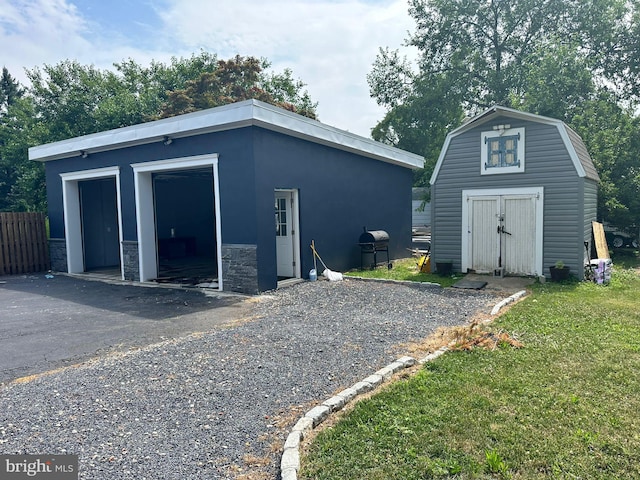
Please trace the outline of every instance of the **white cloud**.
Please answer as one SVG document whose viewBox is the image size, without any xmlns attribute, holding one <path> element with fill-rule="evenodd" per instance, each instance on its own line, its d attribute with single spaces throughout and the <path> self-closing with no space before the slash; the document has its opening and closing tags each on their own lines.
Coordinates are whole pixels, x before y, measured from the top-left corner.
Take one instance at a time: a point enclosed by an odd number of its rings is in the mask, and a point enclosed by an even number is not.
<svg viewBox="0 0 640 480">
<path fill-rule="evenodd" d="M 54 63 L 61 59 L 75 56 L 91 48 L 90 42 L 85 38 L 88 32 L 88 24 L 78 13 L 74 6 L 69 4 L 64 0 L 0 0 L 0 43 L 3 47 L 2 61 L 13 76 L 24 82 L 25 76 L 22 68 L 29 68 L 46 63 Z"/>
<path fill-rule="evenodd" d="M 105 19 L 84 17 L 70 0 L 0 0 L 0 43 L 3 47 L 2 61 L 13 76 L 23 82 L 27 79 L 22 69 L 72 59 L 101 68 L 111 68 L 112 64 L 129 57 L 141 64 L 148 64 L 151 59 L 166 61 L 172 56 L 187 56 L 204 48 L 224 59 L 236 54 L 264 57 L 271 61 L 276 72 L 290 67 L 295 77 L 305 82 L 312 99 L 319 102 L 318 113 L 322 122 L 366 136 L 385 113 L 370 97 L 366 78 L 380 46 L 400 47 L 414 25 L 408 14 L 406 0 L 242 0 L 233 1 L 187 0 L 165 0 L 148 13 L 149 24 L 160 21 L 160 25 L 145 26 L 145 43 L 140 42 L 140 32 L 126 32 L 126 21 L 109 30 Z M 138 10 L 145 8 L 142 4 L 135 4 Z"/>
<path fill-rule="evenodd" d="M 371 3 L 355 0 L 318 0 L 314 1 L 284 0 L 273 1 L 255 0 L 242 0 L 234 2 L 211 2 L 207 0 L 173 0 L 171 6 L 158 14 L 164 19 L 166 36 L 195 50 L 202 48 L 216 52 L 223 58 L 236 54 L 262 56 L 272 61 L 274 69 L 291 68 L 295 76 L 305 82 L 312 98 L 319 102 L 318 114 L 323 122 L 367 136 L 371 128 L 382 118 L 384 111 L 370 98 L 366 78 L 380 46 L 400 47 L 413 25 L 404 0 Z"/>
<path fill-rule="evenodd" d="M 74 59 L 84 64 L 92 64 L 100 68 L 111 68 L 114 63 L 130 57 L 141 63 L 147 63 L 153 58 L 162 59 L 169 58 L 170 54 L 143 51 L 138 48 L 134 41 L 130 40 L 120 32 L 106 32 L 100 24 L 100 19 L 85 18 L 74 5 L 67 0 L 0 0 L 0 45 L 4 46 L 0 60 L 13 76 L 23 83 L 29 83 L 24 70 L 48 64 L 54 64 L 67 59 Z"/>
</svg>

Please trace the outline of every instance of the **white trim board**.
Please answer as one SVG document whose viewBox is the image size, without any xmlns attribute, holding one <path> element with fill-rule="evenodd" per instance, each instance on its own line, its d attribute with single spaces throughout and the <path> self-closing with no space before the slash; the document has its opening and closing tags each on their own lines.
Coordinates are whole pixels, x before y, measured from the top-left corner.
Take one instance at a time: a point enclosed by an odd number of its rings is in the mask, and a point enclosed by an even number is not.
<svg viewBox="0 0 640 480">
<path fill-rule="evenodd" d="M 211 167 L 213 176 L 215 228 L 216 234 L 217 281 L 219 290 L 223 291 L 222 264 L 222 237 L 220 207 L 218 161 L 218 154 L 204 155 L 131 164 L 134 174 L 136 213 L 136 221 L 138 236 L 139 269 L 140 281 L 143 282 L 157 278 L 158 274 L 157 253 L 157 246 L 152 174 L 165 171 L 176 170 L 184 170 L 205 167 Z"/>
<path fill-rule="evenodd" d="M 344 150 L 388 163 L 412 169 L 422 168 L 424 164 L 424 157 L 336 128 L 257 100 L 248 100 L 223 106 L 136 125 L 107 131 L 29 148 L 29 159 L 44 162 L 59 159 L 80 156 L 84 153 L 88 154 L 88 162 L 93 153 L 164 141 L 166 137 L 176 139 L 207 133 L 251 126 L 256 126 L 313 142 Z"/>
<path fill-rule="evenodd" d="M 115 177 L 119 238 L 119 244 L 121 279 L 125 280 L 123 256 L 123 239 L 120 181 L 120 167 L 110 167 L 79 171 L 60 174 L 62 182 L 63 204 L 63 210 L 68 273 L 81 273 L 85 272 L 80 200 L 78 181 L 93 180 Z"/>
<path fill-rule="evenodd" d="M 522 127 L 518 128 L 511 128 L 499 130 L 482 131 L 480 137 L 481 148 L 480 175 L 496 175 L 512 173 L 524 173 L 526 160 L 525 155 L 525 128 Z M 503 136 L 517 136 L 517 159 L 519 162 L 519 166 L 505 166 L 490 168 L 485 167 L 489 160 L 488 155 L 488 145 L 485 141 L 489 141 Z"/>
</svg>

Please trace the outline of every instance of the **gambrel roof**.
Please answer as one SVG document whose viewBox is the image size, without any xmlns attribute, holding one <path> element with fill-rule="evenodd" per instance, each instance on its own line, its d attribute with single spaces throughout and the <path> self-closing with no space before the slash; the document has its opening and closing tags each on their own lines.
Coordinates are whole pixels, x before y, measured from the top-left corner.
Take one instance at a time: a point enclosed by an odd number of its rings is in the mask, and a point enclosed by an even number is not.
<svg viewBox="0 0 640 480">
<path fill-rule="evenodd" d="M 572 161 L 578 176 L 588 178 L 599 182 L 599 177 L 593 162 L 584 143 L 578 134 L 566 124 L 560 120 L 533 114 L 496 105 L 470 119 L 448 134 L 434 169 L 430 182 L 433 186 L 436 180 L 445 156 L 452 139 L 474 128 L 491 121 L 495 118 L 501 116 L 550 125 L 556 127 Z"/>
</svg>

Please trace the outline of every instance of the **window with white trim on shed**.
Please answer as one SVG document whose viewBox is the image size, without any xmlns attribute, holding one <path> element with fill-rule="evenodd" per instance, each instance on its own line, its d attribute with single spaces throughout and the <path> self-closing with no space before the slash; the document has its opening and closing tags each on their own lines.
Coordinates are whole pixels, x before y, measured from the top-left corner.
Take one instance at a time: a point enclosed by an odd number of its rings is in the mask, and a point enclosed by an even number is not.
<svg viewBox="0 0 640 480">
<path fill-rule="evenodd" d="M 492 131 L 486 131 L 481 134 L 482 141 L 481 150 L 481 175 L 524 172 L 524 163 L 525 159 L 524 154 L 524 128 L 510 128 L 510 125 L 495 125 Z"/>
</svg>

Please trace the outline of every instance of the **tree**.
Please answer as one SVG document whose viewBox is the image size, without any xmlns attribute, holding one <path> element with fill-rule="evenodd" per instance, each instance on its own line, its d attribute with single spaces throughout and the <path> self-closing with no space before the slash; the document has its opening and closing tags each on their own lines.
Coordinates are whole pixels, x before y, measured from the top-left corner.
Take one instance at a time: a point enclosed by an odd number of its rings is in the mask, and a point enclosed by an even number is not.
<svg viewBox="0 0 640 480">
<path fill-rule="evenodd" d="M 564 47 L 581 58 L 590 71 L 610 80 L 619 79 L 620 75 L 608 68 L 613 62 L 612 57 L 620 54 L 620 47 L 630 41 L 628 16 L 634 2 L 621 0 L 513 0 L 509 2 L 498 0 L 411 0 L 409 12 L 416 22 L 416 31 L 407 39 L 407 44 L 417 48 L 420 53 L 417 69 L 388 49 L 381 50 L 368 77 L 372 95 L 379 104 L 391 110 L 404 103 L 407 98 L 421 96 L 437 98 L 444 82 L 449 90 L 459 96 L 458 100 L 467 115 L 472 115 L 494 104 L 517 106 L 526 92 L 531 63 L 539 64 L 550 50 L 559 55 Z"/>
<path fill-rule="evenodd" d="M 25 90 L 19 82 L 13 78 L 5 66 L 2 71 L 2 75 L 0 79 L 0 211 L 15 210 L 22 209 L 16 204 L 17 192 L 16 184 L 30 165 L 26 165 L 27 152 L 33 119 L 33 111 L 32 104 L 28 98 L 24 98 Z M 40 199 L 35 199 L 35 204 L 41 204 Z"/>
<path fill-rule="evenodd" d="M 48 132 L 46 140 L 50 142 L 96 132 L 100 130 L 102 126 L 98 123 L 95 113 L 99 104 L 109 96 L 109 86 L 108 75 L 93 66 L 85 66 L 76 61 L 67 60 L 55 65 L 45 65 L 41 68 L 35 68 L 26 72 L 31 83 L 30 96 L 33 100 L 36 113 L 41 124 L 45 126 Z"/>
<path fill-rule="evenodd" d="M 580 46 L 580 54 L 589 61 L 596 73 L 608 78 L 617 76 L 608 67 L 619 53 L 620 47 L 628 41 L 629 25 L 627 18 L 634 2 L 622 0 L 492 0 L 411 0 L 409 12 L 418 25 L 416 31 L 407 42 L 421 51 L 420 71 L 428 74 L 448 73 L 451 80 L 464 87 L 466 108 L 472 111 L 486 108 L 496 103 L 508 106 L 512 94 L 521 94 L 523 85 L 521 81 L 529 60 L 540 48 L 561 40 Z"/>
<path fill-rule="evenodd" d="M 616 103 L 614 94 L 602 92 L 598 97 L 584 103 L 571 120 L 571 126 L 582 136 L 598 170 L 600 177 L 598 217 L 620 227 L 640 226 L 640 120 L 629 111 Z"/>
<path fill-rule="evenodd" d="M 423 184 L 429 177 L 447 131 L 459 125 L 464 115 L 473 115 L 495 103 L 561 119 L 577 130 L 584 138 L 603 179 L 599 218 L 615 217 L 620 222 L 634 222 L 633 206 L 640 193 L 637 176 L 640 160 L 635 146 L 638 129 L 633 107 L 640 98 L 638 56 L 640 52 L 640 2 L 636 0 L 428 0 L 410 0 L 409 12 L 416 22 L 416 31 L 408 37 L 407 44 L 418 48 L 420 55 L 415 66 L 400 58 L 398 52 L 382 48 L 368 77 L 372 96 L 387 109 L 387 114 L 373 130 L 374 137 L 425 155 L 425 170 L 416 177 L 416 184 Z M 428 147 L 433 142 L 438 148 Z"/>
<path fill-rule="evenodd" d="M 110 100 L 101 104 L 101 109 L 98 115 L 108 119 L 117 118 L 112 110 L 118 111 L 121 105 L 128 105 L 129 114 L 122 119 L 127 125 L 131 125 L 159 118 L 161 111 L 171 92 L 185 88 L 187 82 L 195 79 L 204 73 L 216 71 L 218 60 L 216 55 L 202 50 L 199 54 L 194 54 L 187 58 L 179 58 L 173 57 L 168 64 L 154 61 L 147 67 L 141 66 L 131 59 L 114 65 L 118 74 L 113 75 L 120 80 L 119 90 Z"/>
<path fill-rule="evenodd" d="M 3 66 L 2 75 L 0 78 L 0 115 L 5 114 L 7 111 L 10 105 L 14 104 L 17 100 L 23 96 L 24 92 L 23 88 L 10 74 L 7 68 Z"/>
<path fill-rule="evenodd" d="M 41 136 L 38 125 L 35 119 L 34 107 L 30 98 L 26 96 L 14 100 L 4 114 L 0 116 L 0 211 L 44 211 L 46 207 L 46 199 L 44 173 L 43 164 L 28 161 L 28 147 L 40 143 Z"/>
<path fill-rule="evenodd" d="M 4 68 L 0 84 L 0 210 L 46 211 L 46 201 L 43 165 L 28 161 L 28 147 L 144 122 L 172 114 L 168 109 L 175 108 L 174 114 L 180 113 L 179 103 L 185 97 L 185 112 L 250 98 L 257 98 L 314 118 L 316 105 L 311 100 L 302 82 L 294 80 L 289 69 L 281 73 L 266 72 L 270 64 L 264 59 L 236 57 L 227 61 L 219 60 L 215 54 L 202 51 L 187 58 L 172 58 L 169 63 L 153 62 L 148 66 L 143 66 L 130 59 L 114 65 L 114 70 L 103 70 L 71 60 L 26 70 L 31 86 L 25 90 Z"/>
<path fill-rule="evenodd" d="M 168 117 L 214 107 L 248 99 L 260 100 L 315 119 L 315 112 L 316 104 L 312 103 L 307 92 L 301 92 L 304 83 L 294 81 L 289 70 L 285 70 L 284 74 L 267 74 L 263 71 L 271 65 L 264 59 L 260 60 L 254 57 L 242 57 L 238 56 L 227 61 L 219 59 L 216 70 L 202 73 L 198 78 L 185 82 L 185 88 L 175 90 L 169 93 L 167 101 L 161 112 L 160 117 Z"/>
<path fill-rule="evenodd" d="M 512 95 L 509 103 L 515 108 L 562 120 L 569 124 L 576 114 L 580 113 L 585 103 L 596 97 L 599 89 L 595 83 L 592 71 L 585 59 L 579 52 L 579 47 L 558 42 L 553 44 L 541 46 L 529 56 L 526 67 L 522 75 L 522 84 L 523 92 L 520 96 Z"/>
<path fill-rule="evenodd" d="M 592 72 L 584 57 L 580 55 L 578 46 L 557 44 L 546 46 L 532 56 L 523 82 L 525 93 L 521 98 L 513 98 L 512 103 L 523 110 L 563 120 L 581 135 L 601 177 L 598 212 L 600 218 L 619 225 L 640 225 L 640 205 L 638 201 L 638 178 L 637 173 L 640 157 L 637 143 L 638 123 L 630 109 L 619 105 L 617 95 L 609 89 L 597 86 Z"/>
<path fill-rule="evenodd" d="M 404 102 L 389 110 L 385 116 L 372 131 L 372 138 L 377 140 L 420 155 L 425 157 L 425 167 L 416 171 L 414 179 L 414 186 L 427 186 L 445 137 L 448 131 L 459 125 L 462 120 L 463 116 L 459 93 L 450 88 L 446 76 L 442 75 L 435 75 L 429 78 L 421 77 L 416 79 L 413 84 L 412 91 L 406 94 Z"/>
<path fill-rule="evenodd" d="M 306 85 L 300 80 L 294 80 L 291 69 L 286 69 L 281 73 L 263 73 L 261 80 L 261 87 L 269 94 L 276 104 L 294 112 L 312 119 L 317 119 L 316 109 L 318 104 L 312 100 L 307 90 L 303 90 Z M 264 69 L 269 68 L 270 64 L 266 63 Z"/>
</svg>

